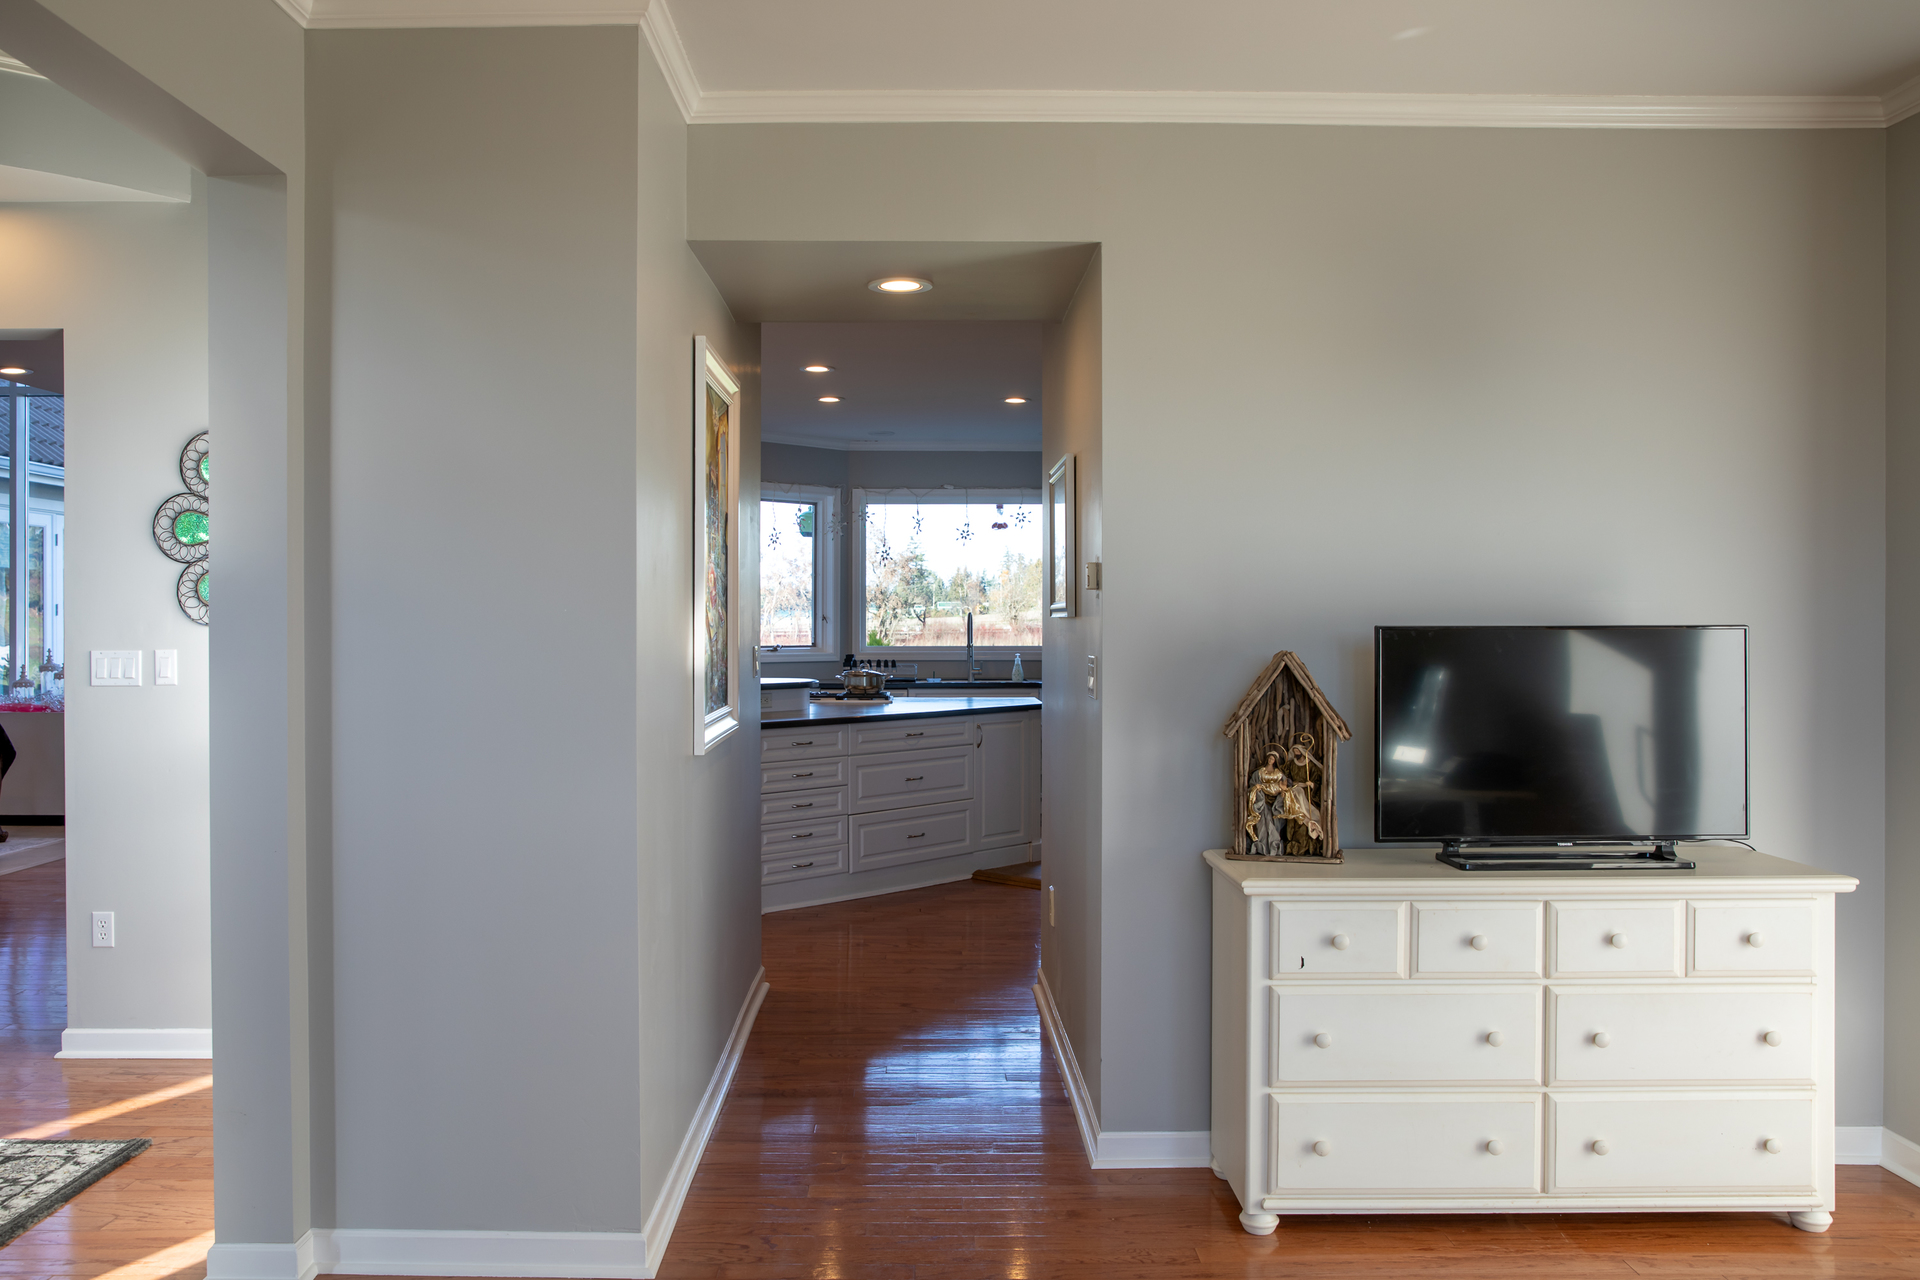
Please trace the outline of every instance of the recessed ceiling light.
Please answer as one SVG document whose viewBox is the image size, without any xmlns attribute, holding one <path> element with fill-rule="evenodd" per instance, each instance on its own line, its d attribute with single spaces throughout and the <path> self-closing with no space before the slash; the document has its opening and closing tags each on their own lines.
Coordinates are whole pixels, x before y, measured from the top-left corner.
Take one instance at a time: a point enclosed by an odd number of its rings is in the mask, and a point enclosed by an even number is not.
<svg viewBox="0 0 1920 1280">
<path fill-rule="evenodd" d="M 868 286 L 871 291 L 899 294 L 915 294 L 930 291 L 933 286 L 929 280 L 912 277 L 886 277 L 870 281 Z"/>
<path fill-rule="evenodd" d="M 23 367 L 11 366 L 0 367 L 0 375 L 11 377 L 25 376 L 30 374 L 34 371 Z"/>
<path fill-rule="evenodd" d="M 818 399 L 822 403 L 832 404 L 840 402 L 840 398 L 836 396 L 823 396 Z"/>
<path fill-rule="evenodd" d="M 1005 398 L 1005 403 L 1013 405 L 1021 405 L 1027 402 L 1024 397 L 1013 396 Z"/>
<path fill-rule="evenodd" d="M 804 367 L 804 371 L 812 373 L 822 373 L 832 371 L 832 367 L 822 364 L 811 364 Z"/>
</svg>

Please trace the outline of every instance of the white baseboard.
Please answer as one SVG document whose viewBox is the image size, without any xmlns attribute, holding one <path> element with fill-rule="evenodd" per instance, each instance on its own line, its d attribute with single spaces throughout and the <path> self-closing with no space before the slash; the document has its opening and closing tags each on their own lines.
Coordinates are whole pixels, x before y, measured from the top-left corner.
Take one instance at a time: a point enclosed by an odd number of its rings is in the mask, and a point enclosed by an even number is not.
<svg viewBox="0 0 1920 1280">
<path fill-rule="evenodd" d="M 317 1273 L 314 1233 L 309 1230 L 295 1244 L 214 1244 L 208 1250 L 205 1263 L 207 1280 L 313 1280 Z"/>
<path fill-rule="evenodd" d="M 1920 1145 L 1890 1130 L 1883 1130 L 1881 1166 L 1912 1183 L 1920 1184 Z"/>
<path fill-rule="evenodd" d="M 1210 1131 L 1102 1131 L 1093 1101 L 1043 972 L 1033 989 L 1043 1030 L 1058 1064 L 1092 1168 L 1203 1168 L 1211 1166 Z"/>
<path fill-rule="evenodd" d="M 749 991 L 662 1188 L 645 1222 L 644 1231 L 651 1265 L 641 1274 L 651 1278 L 662 1260 L 688 1190 L 728 1094 L 760 1007 L 770 990 L 762 966 L 751 981 Z"/>
<path fill-rule="evenodd" d="M 212 1057 L 211 1030 L 207 1028 L 67 1028 L 62 1035 L 62 1048 L 55 1056 L 61 1059 L 208 1059 Z M 289 1245 L 269 1247 L 293 1248 Z"/>
<path fill-rule="evenodd" d="M 1837 1126 L 1835 1130 L 1835 1163 L 1851 1165 L 1880 1165 L 1883 1157 L 1883 1136 L 1886 1131 L 1877 1126 Z"/>
</svg>

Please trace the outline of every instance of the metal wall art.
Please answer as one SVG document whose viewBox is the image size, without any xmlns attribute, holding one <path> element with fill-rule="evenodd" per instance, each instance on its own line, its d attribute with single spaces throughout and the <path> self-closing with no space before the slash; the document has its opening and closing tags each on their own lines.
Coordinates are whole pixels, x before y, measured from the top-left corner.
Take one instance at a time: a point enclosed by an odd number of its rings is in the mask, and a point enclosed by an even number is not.
<svg viewBox="0 0 1920 1280">
<path fill-rule="evenodd" d="M 177 581 L 177 601 L 188 618 L 201 625 L 208 625 L 210 608 L 210 507 L 208 497 L 210 478 L 208 433 L 202 432 L 189 441 L 180 455 L 180 475 L 189 492 L 173 495 L 157 510 L 153 523 L 153 533 L 157 546 L 170 559 L 185 566 Z"/>
</svg>

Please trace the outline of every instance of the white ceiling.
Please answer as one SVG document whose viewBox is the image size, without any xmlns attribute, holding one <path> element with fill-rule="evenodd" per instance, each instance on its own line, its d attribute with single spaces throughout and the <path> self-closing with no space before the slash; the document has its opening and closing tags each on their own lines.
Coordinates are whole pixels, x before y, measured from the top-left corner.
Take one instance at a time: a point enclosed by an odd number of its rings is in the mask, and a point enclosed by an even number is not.
<svg viewBox="0 0 1920 1280">
<path fill-rule="evenodd" d="M 761 328 L 761 433 L 763 441 L 839 449 L 1037 451 L 1040 447 L 1041 324 L 1033 321 L 967 322 L 922 321 L 883 323 L 769 323 Z M 809 375 L 802 368 L 811 362 L 829 365 L 832 372 Z M 820 404 L 819 396 L 839 395 L 840 404 Z M 1026 405 L 1004 404 L 1007 396 L 1024 396 Z"/>
<path fill-rule="evenodd" d="M 820 321 L 1055 320 L 1063 316 L 1097 246 L 1090 244 L 1038 242 L 943 242 L 701 241 L 689 243 L 736 318 L 748 322 Z M 869 280 L 892 275 L 917 276 L 934 282 L 933 291 L 918 295 L 881 294 L 866 287 Z"/>
</svg>

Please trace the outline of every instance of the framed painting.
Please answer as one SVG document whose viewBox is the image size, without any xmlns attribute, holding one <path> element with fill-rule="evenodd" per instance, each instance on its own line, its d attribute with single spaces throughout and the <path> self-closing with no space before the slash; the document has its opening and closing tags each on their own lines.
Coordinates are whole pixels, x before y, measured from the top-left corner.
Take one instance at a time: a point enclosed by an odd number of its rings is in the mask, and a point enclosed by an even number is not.
<svg viewBox="0 0 1920 1280">
<path fill-rule="evenodd" d="M 1074 455 L 1066 454 L 1056 463 L 1048 474 L 1045 498 L 1045 536 L 1048 566 L 1045 603 L 1047 616 L 1056 618 L 1073 617 L 1075 612 L 1075 534 L 1076 520 Z"/>
<path fill-rule="evenodd" d="M 739 469 L 737 429 L 740 385 L 703 337 L 694 337 L 693 456 L 694 564 L 693 639 L 693 751 L 703 755 L 740 727 L 738 670 L 736 662 L 739 609 L 738 589 Z"/>
</svg>

